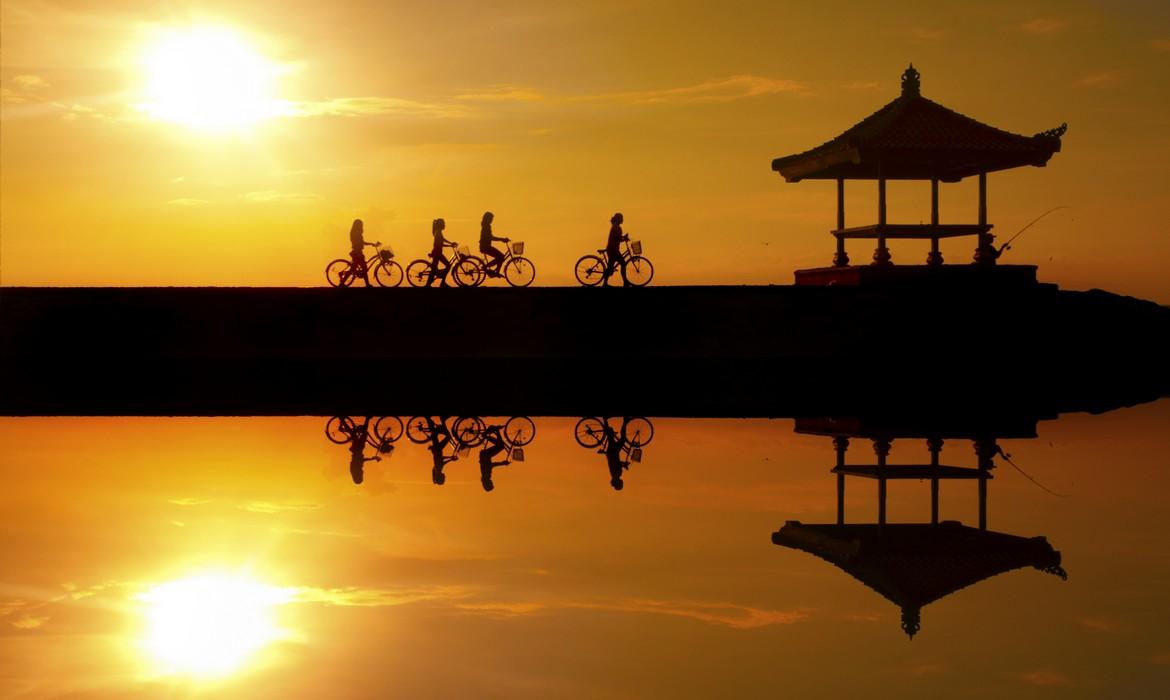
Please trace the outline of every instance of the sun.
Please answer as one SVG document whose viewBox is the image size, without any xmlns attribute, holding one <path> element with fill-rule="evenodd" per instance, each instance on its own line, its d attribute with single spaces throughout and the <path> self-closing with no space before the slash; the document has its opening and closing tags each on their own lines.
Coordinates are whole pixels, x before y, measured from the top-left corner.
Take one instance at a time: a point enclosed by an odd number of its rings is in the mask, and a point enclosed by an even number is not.
<svg viewBox="0 0 1170 700">
<path fill-rule="evenodd" d="M 271 95 L 273 84 L 280 69 L 251 48 L 241 36 L 229 29 L 216 27 L 197 27 L 161 32 L 142 54 L 145 77 L 145 101 L 138 107 L 153 118 L 203 128 L 216 130 L 247 126 L 281 113 L 281 103 Z"/>
<path fill-rule="evenodd" d="M 145 604 L 146 627 L 142 641 L 145 651 L 160 673 L 210 677 L 222 676 L 238 669 L 262 648 L 283 636 L 274 619 L 274 607 L 292 600 L 292 592 L 240 576 L 217 574 L 209 574 L 161 584 L 139 595 L 138 599 Z"/>
</svg>

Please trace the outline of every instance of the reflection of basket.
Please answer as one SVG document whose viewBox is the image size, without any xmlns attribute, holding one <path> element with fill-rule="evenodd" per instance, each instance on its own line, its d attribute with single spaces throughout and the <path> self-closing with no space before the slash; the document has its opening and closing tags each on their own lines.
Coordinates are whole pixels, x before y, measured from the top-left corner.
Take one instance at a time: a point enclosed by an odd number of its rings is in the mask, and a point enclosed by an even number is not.
<svg viewBox="0 0 1170 700">
<path fill-rule="evenodd" d="M 469 247 L 466 245 L 459 245 L 457 249 L 458 253 L 461 257 L 469 257 L 470 255 Z"/>
<path fill-rule="evenodd" d="M 524 251 L 524 242 L 520 241 L 515 241 L 511 243 L 511 250 L 513 255 L 518 256 L 523 255 Z"/>
<path fill-rule="evenodd" d="M 631 452 L 630 456 L 632 461 L 636 463 L 640 463 L 642 458 L 642 448 L 634 448 Z"/>
<path fill-rule="evenodd" d="M 517 462 L 524 462 L 524 452 L 523 448 L 513 448 L 511 455 L 511 460 Z"/>
<path fill-rule="evenodd" d="M 640 240 L 631 242 L 630 247 L 631 251 L 633 255 L 642 255 L 642 244 Z"/>
<path fill-rule="evenodd" d="M 383 262 L 389 262 L 394 256 L 393 251 L 388 247 L 379 250 L 379 259 Z"/>
</svg>

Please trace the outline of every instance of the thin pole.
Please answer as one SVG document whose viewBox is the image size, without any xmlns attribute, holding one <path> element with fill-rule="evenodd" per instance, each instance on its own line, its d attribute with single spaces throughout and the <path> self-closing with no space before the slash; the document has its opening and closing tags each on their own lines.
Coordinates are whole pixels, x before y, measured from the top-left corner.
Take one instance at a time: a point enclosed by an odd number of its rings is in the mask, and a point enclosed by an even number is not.
<svg viewBox="0 0 1170 700">
<path fill-rule="evenodd" d="M 837 231 L 844 229 L 845 225 L 844 182 L 844 178 L 837 178 Z M 836 252 L 833 259 L 833 265 L 839 267 L 849 266 L 849 259 L 845 249 L 845 241 L 843 237 L 839 235 L 836 238 Z"/>
<path fill-rule="evenodd" d="M 939 180 L 935 178 L 931 180 L 931 223 L 932 227 L 931 250 L 927 260 L 928 265 L 936 266 L 942 264 L 943 260 L 939 248 L 939 241 L 937 228 L 939 225 Z"/>
<path fill-rule="evenodd" d="M 878 221 L 879 227 L 884 227 L 887 222 L 886 189 L 886 180 L 883 176 L 878 178 Z M 886 244 L 886 240 L 883 229 L 879 228 L 878 237 L 878 244 L 874 254 L 874 263 L 881 265 L 890 264 L 891 258 Z"/>
</svg>

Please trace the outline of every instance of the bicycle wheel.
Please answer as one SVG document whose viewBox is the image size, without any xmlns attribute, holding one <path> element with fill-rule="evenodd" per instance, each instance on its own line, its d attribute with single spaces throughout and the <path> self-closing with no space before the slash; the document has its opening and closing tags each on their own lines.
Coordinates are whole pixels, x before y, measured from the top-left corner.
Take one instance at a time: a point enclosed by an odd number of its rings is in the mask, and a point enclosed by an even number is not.
<svg viewBox="0 0 1170 700">
<path fill-rule="evenodd" d="M 506 423 L 504 427 L 504 434 L 505 438 L 511 445 L 521 447 L 526 445 L 534 439 L 535 433 L 535 425 L 531 418 L 524 416 L 513 416 Z"/>
<path fill-rule="evenodd" d="M 646 445 L 653 439 L 654 431 L 653 425 L 647 418 L 641 417 L 632 417 L 623 422 L 622 433 L 622 438 L 628 442 L 634 447 L 641 447 Z"/>
<path fill-rule="evenodd" d="M 377 419 L 374 425 L 374 431 L 376 436 L 381 440 L 385 440 L 389 442 L 395 442 L 401 437 L 404 431 L 404 427 L 401 419 L 396 416 L 384 416 Z"/>
<path fill-rule="evenodd" d="M 595 255 L 587 255 L 580 258 L 575 265 L 575 276 L 579 283 L 585 286 L 596 286 L 602 282 L 605 269 L 605 263 L 601 258 Z"/>
<path fill-rule="evenodd" d="M 328 282 L 332 287 L 347 287 L 352 283 L 353 279 L 351 272 L 351 261 L 344 259 L 335 259 L 328 264 L 325 270 L 325 275 Z"/>
<path fill-rule="evenodd" d="M 471 447 L 476 446 L 483 442 L 484 436 L 485 424 L 481 418 L 474 416 L 464 416 L 457 419 L 453 426 L 453 436 L 460 445 Z"/>
<path fill-rule="evenodd" d="M 654 270 L 653 266 L 648 259 L 641 256 L 634 256 L 626 263 L 626 278 L 632 286 L 641 287 L 645 286 L 653 279 Z"/>
<path fill-rule="evenodd" d="M 408 264 L 406 271 L 406 278 L 409 285 L 415 287 L 423 287 L 427 286 L 431 279 L 431 265 L 429 261 L 421 259 L 417 259 Z"/>
<path fill-rule="evenodd" d="M 485 269 L 482 264 L 478 259 L 470 257 L 464 257 L 453 265 L 453 273 L 456 284 L 463 287 L 474 287 L 480 285 L 486 275 Z"/>
<path fill-rule="evenodd" d="M 535 275 L 535 268 L 532 262 L 526 258 L 522 257 L 512 257 L 504 267 L 504 275 L 508 283 L 514 287 L 527 287 L 534 281 Z"/>
<path fill-rule="evenodd" d="M 336 444 L 344 444 L 350 442 L 352 439 L 354 427 L 352 420 L 344 416 L 334 416 L 327 421 L 325 428 L 326 437 L 332 442 Z"/>
<path fill-rule="evenodd" d="M 422 444 L 428 442 L 431 436 L 430 428 L 430 424 L 427 417 L 418 416 L 414 416 L 407 421 L 406 430 L 406 434 L 409 440 L 417 444 Z"/>
<path fill-rule="evenodd" d="M 600 418 L 592 417 L 583 417 L 576 424 L 574 431 L 576 441 L 583 447 L 588 448 L 594 448 L 599 446 L 605 440 L 604 426 L 603 422 Z"/>
<path fill-rule="evenodd" d="M 390 260 L 378 264 L 374 270 L 374 278 L 377 284 L 383 287 L 396 287 L 401 284 L 404 274 L 402 268 L 396 261 Z"/>
</svg>

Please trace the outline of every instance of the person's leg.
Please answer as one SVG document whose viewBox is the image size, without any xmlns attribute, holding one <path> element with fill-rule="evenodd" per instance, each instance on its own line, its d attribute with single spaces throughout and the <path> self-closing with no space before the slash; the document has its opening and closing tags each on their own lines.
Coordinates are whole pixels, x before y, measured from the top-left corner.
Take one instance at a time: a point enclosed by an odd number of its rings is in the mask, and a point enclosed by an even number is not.
<svg viewBox="0 0 1170 700">
<path fill-rule="evenodd" d="M 623 286 L 632 286 L 628 280 L 627 273 L 627 268 L 628 260 L 622 258 L 620 261 L 620 267 L 621 275 L 623 282 Z"/>
</svg>

